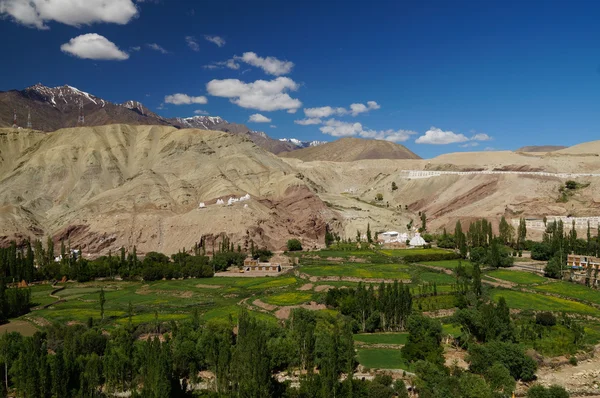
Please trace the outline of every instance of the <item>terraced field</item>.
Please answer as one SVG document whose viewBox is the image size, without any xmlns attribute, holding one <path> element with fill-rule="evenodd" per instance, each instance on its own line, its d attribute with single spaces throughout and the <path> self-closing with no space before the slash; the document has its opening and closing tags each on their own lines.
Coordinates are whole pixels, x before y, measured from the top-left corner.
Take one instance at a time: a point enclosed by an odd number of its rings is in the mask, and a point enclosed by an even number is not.
<svg viewBox="0 0 600 398">
<path fill-rule="evenodd" d="M 508 270 L 496 270 L 488 273 L 489 276 L 499 279 L 504 280 L 518 284 L 529 284 L 546 283 L 548 279 L 538 275 L 528 272 Z"/>
<path fill-rule="evenodd" d="M 345 264 L 317 265 L 308 265 L 302 266 L 301 271 L 311 276 L 326 277 L 331 276 L 346 277 L 366 279 L 392 279 L 404 280 L 412 278 L 408 272 L 409 266 L 402 264 L 371 264 L 347 263 Z"/>
<path fill-rule="evenodd" d="M 532 293 L 510 290 L 500 289 L 495 289 L 490 292 L 491 298 L 497 301 L 500 297 L 504 297 L 507 303 L 510 308 L 534 310 L 537 311 L 547 311 L 566 312 L 590 315 L 600 317 L 600 310 L 588 305 L 567 299 L 555 297 Z"/>
</svg>

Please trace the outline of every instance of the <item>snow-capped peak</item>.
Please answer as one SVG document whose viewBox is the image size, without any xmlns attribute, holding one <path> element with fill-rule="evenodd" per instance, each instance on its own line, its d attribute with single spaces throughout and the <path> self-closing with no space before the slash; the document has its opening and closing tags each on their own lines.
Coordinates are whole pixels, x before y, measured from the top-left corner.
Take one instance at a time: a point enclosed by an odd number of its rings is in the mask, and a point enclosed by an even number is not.
<svg viewBox="0 0 600 398">
<path fill-rule="evenodd" d="M 282 138 L 278 140 L 284 142 L 288 142 L 300 148 L 303 148 L 317 146 L 326 143 L 325 141 L 303 141 L 293 138 Z"/>
</svg>

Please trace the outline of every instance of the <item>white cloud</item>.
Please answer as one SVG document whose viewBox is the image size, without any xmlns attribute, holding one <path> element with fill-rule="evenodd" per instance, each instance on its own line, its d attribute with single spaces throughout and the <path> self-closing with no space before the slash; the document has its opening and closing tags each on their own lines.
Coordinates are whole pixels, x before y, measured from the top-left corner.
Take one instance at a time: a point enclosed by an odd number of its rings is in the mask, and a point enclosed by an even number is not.
<svg viewBox="0 0 600 398">
<path fill-rule="evenodd" d="M 164 102 L 176 105 L 193 104 L 205 104 L 208 102 L 206 97 L 204 96 L 193 97 L 186 94 L 176 93 L 178 94 L 169 95 L 165 96 Z"/>
<path fill-rule="evenodd" d="M 278 127 L 275 125 L 269 125 L 271 126 L 269 127 L 274 129 Z"/>
<path fill-rule="evenodd" d="M 340 107 L 334 108 L 330 106 L 323 106 L 325 107 L 309 108 L 305 108 L 304 111 L 305 115 L 309 118 L 321 118 L 328 117 L 333 115 L 337 115 L 339 116 L 344 115 L 349 112 L 344 108 Z"/>
<path fill-rule="evenodd" d="M 199 115 L 209 115 L 209 112 L 208 112 L 204 110 L 196 110 L 195 109 L 194 114 Z"/>
<path fill-rule="evenodd" d="M 474 141 L 487 141 L 492 140 L 492 137 L 484 133 L 478 133 L 471 137 L 471 140 Z"/>
<path fill-rule="evenodd" d="M 94 33 L 88 33 L 90 34 L 81 35 L 72 39 L 67 43 L 61 45 L 61 50 L 64 52 L 83 59 L 106 60 L 125 60 L 129 58 L 129 54 L 122 51 L 113 43 L 104 37 Z"/>
<path fill-rule="evenodd" d="M 138 9 L 131 0 L 0 0 L 0 15 L 8 15 L 16 22 L 31 27 L 42 29 L 49 29 L 46 23 L 50 21 L 54 21 L 73 26 L 89 25 L 95 23 L 106 23 L 125 24 L 138 15 Z"/>
<path fill-rule="evenodd" d="M 358 114 L 367 112 L 371 110 L 373 110 L 380 109 L 380 105 L 379 105 L 374 101 L 369 101 L 368 100 L 367 105 L 360 103 L 355 103 L 350 105 L 350 111 L 352 115 L 353 116 L 357 116 Z"/>
<path fill-rule="evenodd" d="M 261 114 L 259 114 L 257 113 L 250 116 L 248 121 L 250 122 L 259 123 L 270 123 L 272 120 L 269 118 Z"/>
<path fill-rule="evenodd" d="M 323 121 L 319 118 L 304 118 L 306 119 L 295 120 L 294 122 L 295 124 L 304 125 L 315 125 L 323 123 L 321 122 Z"/>
<path fill-rule="evenodd" d="M 237 79 L 211 80 L 207 85 L 207 90 L 210 95 L 221 97 L 230 98 L 231 102 L 245 108 L 254 109 L 262 111 L 289 110 L 301 108 L 302 103 L 297 99 L 290 97 L 287 91 L 296 91 L 299 85 L 291 79 L 284 77 L 279 77 L 270 81 L 260 80 L 250 83 L 246 83 Z"/>
<path fill-rule="evenodd" d="M 216 36 L 206 35 L 205 38 L 206 40 L 215 44 L 219 47 L 223 47 L 226 43 L 226 41 L 222 38 L 218 36 Z"/>
<path fill-rule="evenodd" d="M 392 130 L 392 129 L 380 131 L 372 130 L 365 130 L 361 123 L 349 123 L 333 119 L 329 119 L 320 129 L 323 133 L 337 137 L 358 136 L 364 138 L 369 138 L 394 142 L 403 142 L 408 140 L 410 136 L 416 134 L 415 132 L 406 130 Z"/>
<path fill-rule="evenodd" d="M 287 113 L 291 114 L 295 114 L 297 111 L 297 109 L 295 108 L 293 109 L 289 109 L 288 108 Z"/>
<path fill-rule="evenodd" d="M 368 101 L 366 105 L 361 103 L 354 103 L 350 105 L 350 110 L 342 107 L 335 107 L 327 106 L 312 108 L 305 108 L 304 111 L 305 115 L 309 118 L 321 118 L 333 116 L 342 116 L 348 114 L 354 116 L 373 110 L 380 109 L 380 105 L 379 105 L 374 101 Z"/>
<path fill-rule="evenodd" d="M 151 49 L 161 52 L 162 54 L 166 54 L 169 52 L 161 46 L 155 43 L 150 43 L 146 45 Z"/>
<path fill-rule="evenodd" d="M 274 57 L 269 56 L 265 58 L 259 56 L 253 52 L 245 52 L 241 57 L 237 56 L 234 57 L 235 60 L 241 61 L 253 66 L 261 68 L 264 72 L 268 74 L 277 76 L 289 74 L 294 66 L 294 63 L 289 61 L 282 61 Z"/>
<path fill-rule="evenodd" d="M 141 50 L 141 47 L 139 46 L 132 46 L 134 47 L 130 47 L 130 51 L 134 51 L 136 52 Z"/>
<path fill-rule="evenodd" d="M 221 69 L 225 67 L 229 68 L 230 69 L 237 70 L 240 68 L 240 64 L 234 61 L 236 60 L 232 59 L 226 60 L 228 61 L 215 62 L 211 64 L 206 65 L 202 66 L 206 69 L 211 69 L 209 70 L 217 69 Z"/>
<path fill-rule="evenodd" d="M 432 144 L 441 145 L 464 142 L 469 141 L 467 137 L 462 134 L 457 134 L 451 131 L 443 131 L 440 129 L 435 127 L 431 127 L 425 134 L 417 138 L 416 143 L 421 144 Z"/>
<path fill-rule="evenodd" d="M 200 48 L 194 36 L 186 36 L 185 39 L 188 46 L 189 47 L 194 51 L 198 52 L 200 49 Z"/>
<path fill-rule="evenodd" d="M 479 143 L 477 142 L 468 142 L 468 143 L 460 145 L 460 147 L 466 148 L 471 147 L 475 147 L 479 145 Z"/>
</svg>

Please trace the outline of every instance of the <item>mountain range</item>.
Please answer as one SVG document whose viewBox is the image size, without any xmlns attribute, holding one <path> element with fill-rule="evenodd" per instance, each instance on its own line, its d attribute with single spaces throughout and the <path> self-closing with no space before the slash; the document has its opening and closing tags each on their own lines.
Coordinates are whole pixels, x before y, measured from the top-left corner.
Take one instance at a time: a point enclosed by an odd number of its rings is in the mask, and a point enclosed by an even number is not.
<svg viewBox="0 0 600 398">
<path fill-rule="evenodd" d="M 21 90 L 12 90 L 0 93 L 0 127 L 9 127 L 13 125 L 14 113 L 17 113 L 17 126 L 27 127 L 29 117 L 32 129 L 48 132 L 64 128 L 77 126 L 80 115 L 84 116 L 84 126 L 93 126 L 116 124 L 172 126 L 178 128 L 192 128 L 205 130 L 222 131 L 245 136 L 256 144 L 275 154 L 323 144 L 323 141 L 306 142 L 295 139 L 273 139 L 263 132 L 251 130 L 243 124 L 231 123 L 217 116 L 197 116 L 182 118 L 165 118 L 147 109 L 141 102 L 132 100 L 120 104 L 116 104 L 68 85 L 50 88 L 39 83 Z"/>
</svg>

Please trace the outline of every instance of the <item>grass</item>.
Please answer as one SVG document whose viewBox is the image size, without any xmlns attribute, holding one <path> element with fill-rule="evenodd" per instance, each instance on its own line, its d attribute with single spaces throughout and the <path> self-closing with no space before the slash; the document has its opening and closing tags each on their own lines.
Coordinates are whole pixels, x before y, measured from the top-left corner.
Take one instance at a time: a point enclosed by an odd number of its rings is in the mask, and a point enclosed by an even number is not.
<svg viewBox="0 0 600 398">
<path fill-rule="evenodd" d="M 521 271 L 503 270 L 496 270 L 488 273 L 488 275 L 494 278 L 500 279 L 519 284 L 530 284 L 543 283 L 547 282 L 547 279 L 541 276 L 528 272 Z"/>
<path fill-rule="evenodd" d="M 600 291 L 594 290 L 583 285 L 563 281 L 559 281 L 554 283 L 550 283 L 545 285 L 535 286 L 534 289 L 540 291 L 558 294 L 565 297 L 573 298 L 597 304 L 600 304 Z"/>
<path fill-rule="evenodd" d="M 454 270 L 458 267 L 459 261 L 464 267 L 471 268 L 472 268 L 472 265 L 470 261 L 466 260 L 444 260 L 442 261 L 431 261 L 423 262 L 423 264 L 438 267 L 450 269 Z"/>
<path fill-rule="evenodd" d="M 387 344 L 402 345 L 406 344 L 408 337 L 408 333 L 374 333 L 372 334 L 358 334 L 354 335 L 354 340 L 358 342 L 369 344 Z"/>
<path fill-rule="evenodd" d="M 431 272 L 423 272 L 419 274 L 420 280 L 424 282 L 430 283 L 434 283 L 434 282 L 438 285 L 443 284 L 447 284 L 447 285 L 451 284 L 456 283 L 456 279 L 454 276 L 443 273 Z"/>
<path fill-rule="evenodd" d="M 285 292 L 265 297 L 261 300 L 269 304 L 281 306 L 286 306 L 302 304 L 308 302 L 313 298 L 313 294 L 308 292 Z"/>
<path fill-rule="evenodd" d="M 312 276 L 319 276 L 323 277 L 328 276 L 350 277 L 370 279 L 410 279 L 411 277 L 407 271 L 409 266 L 401 264 L 370 264 L 349 263 L 341 265 L 339 264 L 327 265 L 315 265 L 317 266 L 306 265 L 301 268 L 302 272 Z"/>
<path fill-rule="evenodd" d="M 106 300 L 105 307 L 105 316 L 108 328 L 128 322 L 128 307 L 130 302 L 134 312 L 132 319 L 134 324 L 154 322 L 156 312 L 159 322 L 187 319 L 196 308 L 204 320 L 237 318 L 240 308 L 238 304 L 241 300 L 259 293 L 265 297 L 275 296 L 274 301 L 285 302 L 285 296 L 276 297 L 287 290 L 294 289 L 299 285 L 299 280 L 292 276 L 250 278 L 232 277 L 193 279 L 170 281 L 158 281 L 149 283 L 135 282 L 93 282 L 81 284 L 69 284 L 59 295 L 66 300 L 48 308 L 34 311 L 27 316 L 40 317 L 52 322 L 66 323 L 73 321 L 85 323 L 91 316 L 96 320 L 100 317 L 99 294 L 100 288 L 104 288 Z M 46 297 L 50 290 L 35 286 L 34 299 L 35 303 L 47 300 L 51 303 L 57 300 Z M 257 313 L 259 317 L 275 322 L 275 318 L 267 314 Z M 295 295 L 294 305 L 301 298 Z M 303 292 L 309 295 L 309 300 L 312 296 L 311 292 Z"/>
<path fill-rule="evenodd" d="M 460 336 L 462 334 L 460 326 L 456 326 L 451 324 L 443 324 L 442 327 L 444 333 L 451 336 L 456 337 Z"/>
<path fill-rule="evenodd" d="M 584 314 L 596 316 L 600 316 L 600 311 L 597 309 L 588 305 L 566 299 L 532 293 L 499 289 L 494 289 L 490 291 L 490 297 L 497 301 L 500 297 L 504 297 L 507 303 L 510 308 L 527 309 L 537 311 L 545 311 L 564 312 Z"/>
<path fill-rule="evenodd" d="M 388 349 L 366 348 L 358 348 L 358 362 L 367 368 L 374 369 L 397 369 L 412 370 L 408 363 L 403 357 L 400 349 Z"/>
</svg>

